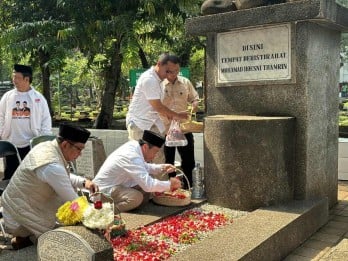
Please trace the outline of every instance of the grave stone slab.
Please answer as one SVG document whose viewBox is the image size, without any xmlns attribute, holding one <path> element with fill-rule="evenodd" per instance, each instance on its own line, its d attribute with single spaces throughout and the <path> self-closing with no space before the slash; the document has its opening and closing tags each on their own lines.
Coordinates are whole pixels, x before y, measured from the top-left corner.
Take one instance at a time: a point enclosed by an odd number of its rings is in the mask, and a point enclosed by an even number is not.
<svg viewBox="0 0 348 261">
<path fill-rule="evenodd" d="M 82 226 L 66 226 L 49 231 L 40 236 L 38 240 L 37 250 L 38 254 L 38 260 L 43 261 L 67 260 L 82 261 L 108 261 L 114 260 L 113 255 L 113 249 L 111 245 L 102 235 L 92 231 Z"/>
<path fill-rule="evenodd" d="M 106 158 L 106 153 L 104 148 L 103 141 L 100 139 L 95 137 L 90 137 L 85 145 L 85 149 L 82 151 L 82 155 L 76 160 L 76 168 L 77 174 L 85 177 L 91 179 L 93 179 L 99 170 Z"/>
</svg>

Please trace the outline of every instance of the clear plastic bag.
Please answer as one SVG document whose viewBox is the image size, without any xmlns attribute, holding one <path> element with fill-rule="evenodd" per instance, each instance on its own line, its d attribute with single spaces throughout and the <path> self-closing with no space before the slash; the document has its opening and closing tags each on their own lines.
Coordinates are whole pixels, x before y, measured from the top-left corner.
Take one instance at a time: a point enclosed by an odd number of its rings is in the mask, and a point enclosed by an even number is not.
<svg viewBox="0 0 348 261">
<path fill-rule="evenodd" d="M 171 124 L 166 137 L 165 145 L 169 147 L 185 146 L 189 143 L 188 142 L 185 136 L 181 131 L 179 122 L 176 120 L 172 120 Z"/>
</svg>

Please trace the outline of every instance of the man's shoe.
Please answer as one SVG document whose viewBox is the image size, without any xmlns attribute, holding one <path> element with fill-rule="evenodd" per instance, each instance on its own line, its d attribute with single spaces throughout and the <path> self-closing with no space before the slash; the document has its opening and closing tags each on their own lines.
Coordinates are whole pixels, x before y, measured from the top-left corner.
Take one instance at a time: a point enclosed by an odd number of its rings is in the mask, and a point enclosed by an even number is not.
<svg viewBox="0 0 348 261">
<path fill-rule="evenodd" d="M 11 239 L 11 244 L 14 250 L 18 250 L 29 246 L 33 245 L 33 242 L 28 238 L 30 237 L 15 237 Z"/>
</svg>

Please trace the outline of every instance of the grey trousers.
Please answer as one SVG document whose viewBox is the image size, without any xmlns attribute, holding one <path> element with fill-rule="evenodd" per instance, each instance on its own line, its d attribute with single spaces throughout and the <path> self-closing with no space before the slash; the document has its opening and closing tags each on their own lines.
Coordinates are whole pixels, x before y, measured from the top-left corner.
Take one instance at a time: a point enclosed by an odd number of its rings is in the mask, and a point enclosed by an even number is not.
<svg viewBox="0 0 348 261">
<path fill-rule="evenodd" d="M 144 204 L 148 203 L 151 194 L 142 190 L 139 186 L 138 186 L 131 188 L 126 187 L 122 186 L 115 186 L 112 191 L 111 194 L 112 199 L 114 200 L 115 211 L 116 213 L 118 209 L 121 212 L 126 212 L 136 208 Z"/>
</svg>

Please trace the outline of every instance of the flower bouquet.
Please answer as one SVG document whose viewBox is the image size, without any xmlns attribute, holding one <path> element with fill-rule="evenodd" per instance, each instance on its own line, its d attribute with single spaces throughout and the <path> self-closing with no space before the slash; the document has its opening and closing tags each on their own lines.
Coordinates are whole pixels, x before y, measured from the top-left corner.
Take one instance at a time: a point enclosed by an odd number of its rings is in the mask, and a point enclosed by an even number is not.
<svg viewBox="0 0 348 261">
<path fill-rule="evenodd" d="M 192 120 L 192 108 L 191 111 L 189 119 L 187 121 L 183 122 L 180 123 L 180 127 L 181 131 L 185 133 L 189 132 L 198 133 L 203 132 L 203 127 L 204 127 L 202 122 L 198 122 L 194 120 Z"/>
<path fill-rule="evenodd" d="M 81 222 L 82 221 L 84 212 L 89 205 L 89 203 L 86 197 L 82 196 L 72 201 L 68 201 L 61 206 L 58 210 L 56 214 L 56 216 L 59 222 L 64 225 L 74 225 Z"/>
<path fill-rule="evenodd" d="M 121 214 L 115 215 L 114 210 L 114 204 L 112 199 L 99 192 L 97 192 L 90 197 L 91 203 L 89 203 L 86 197 L 82 196 L 78 198 L 71 202 L 69 201 L 63 204 L 58 210 L 56 214 L 58 221 L 63 225 L 75 225 L 81 223 L 87 228 L 99 231 L 104 232 L 107 239 L 122 235 L 126 233 L 125 223 L 123 219 L 121 218 Z"/>
<path fill-rule="evenodd" d="M 103 230 L 107 228 L 112 224 L 114 219 L 114 215 L 113 206 L 109 203 L 103 203 L 102 206 L 99 202 L 97 207 L 96 209 L 96 204 L 88 206 L 84 213 L 83 212 L 83 217 L 82 224 L 87 227 L 91 229 L 98 229 Z"/>
<path fill-rule="evenodd" d="M 94 203 L 87 208 L 84 213 L 83 218 L 83 222 L 82 220 L 83 225 L 91 229 L 95 229 L 104 230 L 107 238 L 112 238 L 126 234 L 125 222 L 121 217 L 121 213 L 115 214 L 114 208 L 115 208 L 112 198 L 106 196 L 102 193 L 98 192 L 91 196 L 91 199 Z"/>
</svg>

